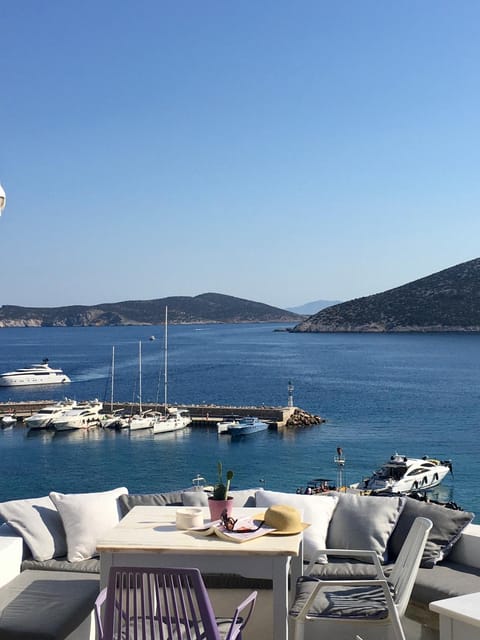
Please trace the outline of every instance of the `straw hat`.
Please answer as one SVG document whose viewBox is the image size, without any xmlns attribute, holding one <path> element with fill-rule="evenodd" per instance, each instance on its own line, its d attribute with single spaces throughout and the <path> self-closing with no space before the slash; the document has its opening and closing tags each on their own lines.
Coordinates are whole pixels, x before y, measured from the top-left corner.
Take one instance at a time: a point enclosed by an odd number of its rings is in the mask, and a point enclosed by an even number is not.
<svg viewBox="0 0 480 640">
<path fill-rule="evenodd" d="M 267 526 L 273 527 L 276 530 L 269 533 L 272 535 L 291 535 L 300 533 L 305 529 L 310 526 L 310 524 L 301 522 L 300 511 L 292 506 L 284 505 L 273 505 L 267 509 L 263 515 L 256 516 L 255 519 L 262 519 Z"/>
</svg>

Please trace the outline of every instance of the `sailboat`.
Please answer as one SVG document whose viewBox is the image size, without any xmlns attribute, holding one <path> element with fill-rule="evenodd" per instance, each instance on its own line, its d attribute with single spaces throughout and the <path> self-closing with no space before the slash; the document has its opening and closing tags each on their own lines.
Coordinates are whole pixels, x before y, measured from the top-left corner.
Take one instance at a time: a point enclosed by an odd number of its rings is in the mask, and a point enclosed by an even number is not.
<svg viewBox="0 0 480 640">
<path fill-rule="evenodd" d="M 115 346 L 112 346 L 111 380 L 110 407 L 110 413 L 101 415 L 101 425 L 103 428 L 118 429 L 128 428 L 128 420 L 125 414 L 125 409 L 119 409 L 114 411 L 113 407 L 114 403 L 114 383 L 115 361 Z"/>
<path fill-rule="evenodd" d="M 128 423 L 128 427 L 131 431 L 151 428 L 152 424 L 152 416 L 145 412 L 145 414 L 142 410 L 142 350 L 141 348 L 142 344 L 140 340 L 139 345 L 139 409 L 138 414 L 133 415 L 129 418 Z"/>
<path fill-rule="evenodd" d="M 152 425 L 154 434 L 167 433 L 183 429 L 191 423 L 190 413 L 186 410 L 175 407 L 168 407 L 168 403 L 167 399 L 168 393 L 168 308 L 166 305 L 165 310 L 165 332 L 164 355 L 164 415 L 156 415 Z"/>
</svg>

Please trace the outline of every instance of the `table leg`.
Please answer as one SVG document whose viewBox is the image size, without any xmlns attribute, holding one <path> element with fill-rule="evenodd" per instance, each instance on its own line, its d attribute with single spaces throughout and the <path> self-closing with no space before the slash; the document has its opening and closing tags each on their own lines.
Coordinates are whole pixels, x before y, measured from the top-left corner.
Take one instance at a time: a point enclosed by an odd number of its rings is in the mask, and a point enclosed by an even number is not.
<svg viewBox="0 0 480 640">
<path fill-rule="evenodd" d="M 273 559 L 273 628 L 275 640 L 288 640 L 288 610 L 289 606 L 288 589 L 289 557 L 281 556 Z"/>
</svg>

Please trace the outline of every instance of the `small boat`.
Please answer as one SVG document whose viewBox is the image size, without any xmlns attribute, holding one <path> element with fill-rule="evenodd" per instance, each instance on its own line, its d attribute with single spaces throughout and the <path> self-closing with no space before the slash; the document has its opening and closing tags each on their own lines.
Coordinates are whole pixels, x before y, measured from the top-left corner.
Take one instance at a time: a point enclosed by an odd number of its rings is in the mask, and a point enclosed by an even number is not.
<svg viewBox="0 0 480 640">
<path fill-rule="evenodd" d="M 53 369 L 48 364 L 48 360 L 46 357 L 41 364 L 35 364 L 29 367 L 20 369 L 13 371 L 4 373 L 0 375 L 0 386 L 16 386 L 39 385 L 66 383 L 70 382 L 70 378 L 60 369 Z"/>
<path fill-rule="evenodd" d="M 225 415 L 221 421 L 217 422 L 217 434 L 227 434 L 230 426 L 234 426 L 238 424 L 241 419 L 241 416 L 231 414 L 233 415 Z"/>
<path fill-rule="evenodd" d="M 263 431 L 268 429 L 268 423 L 262 421 L 255 417 L 248 416 L 243 418 L 236 423 L 228 427 L 227 433 L 232 436 L 250 435 L 258 432 Z"/>
<path fill-rule="evenodd" d="M 67 399 L 45 407 L 25 419 L 24 421 L 26 425 L 30 430 L 41 429 L 46 429 L 54 418 L 58 417 L 65 411 L 72 409 L 76 406 L 76 401 L 65 398 Z"/>
<path fill-rule="evenodd" d="M 390 459 L 371 475 L 356 485 L 356 488 L 369 491 L 407 494 L 418 491 L 423 491 L 436 486 L 452 471 L 452 464 L 450 460 L 442 461 L 425 456 L 421 458 L 411 458 L 395 453 Z"/>
<path fill-rule="evenodd" d="M 103 407 L 103 403 L 97 400 L 94 401 L 78 403 L 75 407 L 64 412 L 57 417 L 52 419 L 50 426 L 56 431 L 64 431 L 80 429 L 89 429 L 100 425 L 100 412 Z"/>
<path fill-rule="evenodd" d="M 17 421 L 17 418 L 15 414 L 5 414 L 1 419 L 1 427 L 4 428 L 13 426 Z"/>
</svg>

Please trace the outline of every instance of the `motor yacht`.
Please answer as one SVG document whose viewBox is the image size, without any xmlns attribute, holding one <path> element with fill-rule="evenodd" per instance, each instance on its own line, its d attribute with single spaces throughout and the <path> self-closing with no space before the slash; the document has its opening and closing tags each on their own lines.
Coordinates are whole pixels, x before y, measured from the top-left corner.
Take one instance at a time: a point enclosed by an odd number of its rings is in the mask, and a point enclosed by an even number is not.
<svg viewBox="0 0 480 640">
<path fill-rule="evenodd" d="M 439 460 L 427 457 L 419 458 L 411 458 L 395 453 L 391 458 L 370 476 L 366 478 L 355 487 L 365 490 L 378 492 L 401 493 L 405 494 L 429 489 L 441 483 L 448 473 L 452 471 L 452 464 L 450 460 Z"/>
<path fill-rule="evenodd" d="M 63 412 L 62 414 L 52 419 L 50 426 L 56 431 L 63 431 L 79 429 L 89 429 L 100 425 L 100 412 L 103 407 L 103 403 L 97 400 L 96 401 L 79 403 L 73 408 Z"/>
<path fill-rule="evenodd" d="M 72 409 L 77 405 L 76 401 L 72 400 L 66 398 L 66 399 L 57 403 L 44 407 L 24 420 L 25 425 L 31 430 L 40 429 L 44 429 L 48 427 L 54 418 L 56 418 L 66 411 Z"/>
<path fill-rule="evenodd" d="M 1 374 L 0 377 L 0 386 L 16 386 L 39 385 L 66 383 L 71 381 L 69 377 L 60 369 L 53 369 L 48 364 L 48 360 L 46 357 L 41 364 L 33 364 L 32 366 Z"/>
</svg>

